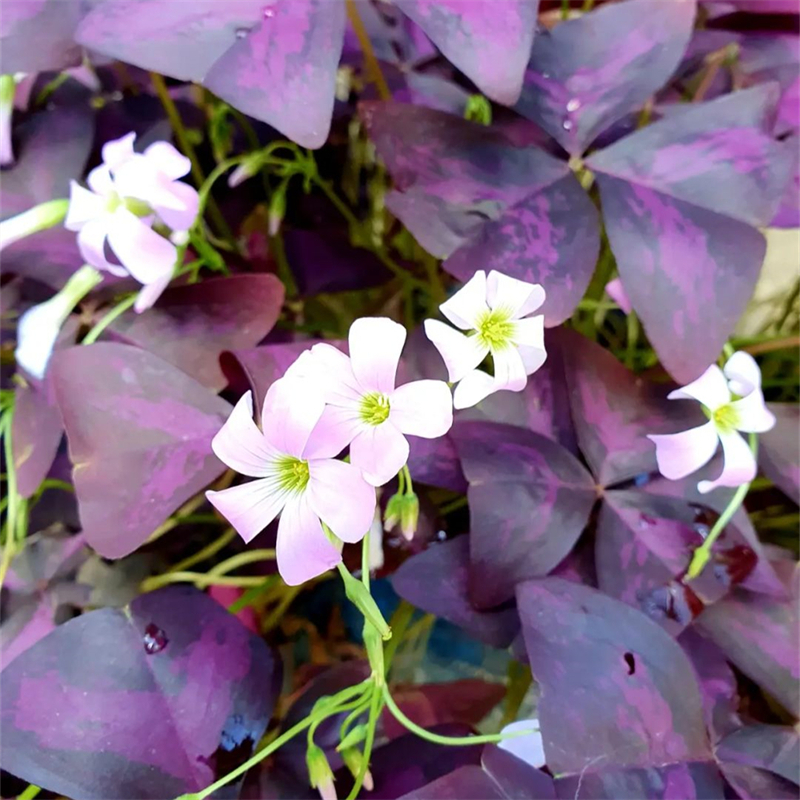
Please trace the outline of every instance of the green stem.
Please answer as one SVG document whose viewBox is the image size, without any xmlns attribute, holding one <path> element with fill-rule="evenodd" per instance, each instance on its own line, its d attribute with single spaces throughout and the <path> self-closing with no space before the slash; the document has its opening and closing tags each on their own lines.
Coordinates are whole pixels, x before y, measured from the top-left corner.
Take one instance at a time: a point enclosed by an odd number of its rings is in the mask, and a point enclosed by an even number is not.
<svg viewBox="0 0 800 800">
<path fill-rule="evenodd" d="M 42 788 L 34 784 L 30 784 L 22 793 L 18 795 L 17 800 L 33 800 L 40 792 Z"/>
<path fill-rule="evenodd" d="M 0 587 L 1 589 L 12 557 L 17 521 L 19 496 L 17 490 L 16 472 L 13 455 L 12 437 L 13 405 L 6 410 L 0 423 L 0 428 L 4 441 L 4 455 L 6 463 L 7 473 L 6 479 L 7 483 L 6 535 L 3 547 L 2 559 L 0 563 Z"/>
<path fill-rule="evenodd" d="M 115 306 L 102 318 L 96 323 L 83 339 L 82 344 L 85 345 L 93 344 L 106 329 L 120 316 L 134 305 L 137 295 L 132 294 L 121 301 Z"/>
<path fill-rule="evenodd" d="M 690 579 L 696 578 L 702 571 L 710 559 L 711 549 L 719 536 L 743 502 L 751 484 L 747 483 L 739 487 L 703 542 L 694 552 L 686 575 Z M 757 435 L 752 432 L 749 436 L 749 444 L 754 456 L 757 455 Z"/>
<path fill-rule="evenodd" d="M 390 620 L 389 624 L 393 634 L 386 647 L 384 654 L 385 667 L 387 674 L 391 667 L 395 654 L 403 639 L 405 633 L 412 619 L 416 609 L 411 604 L 404 600 L 401 600 Z"/>
<path fill-rule="evenodd" d="M 358 12 L 355 0 L 346 0 L 346 8 L 348 19 L 358 39 L 362 49 L 368 72 L 376 86 L 381 101 L 388 101 L 392 99 L 391 93 L 373 49 L 369 36 Z"/>
<path fill-rule="evenodd" d="M 362 763 L 355 781 L 353 788 L 348 796 L 347 800 L 355 800 L 359 793 L 363 784 L 364 778 L 369 767 L 369 763 L 374 743 L 375 735 L 378 719 L 383 704 L 382 695 L 377 686 L 373 686 L 373 691 L 364 749 Z M 388 690 L 384 683 L 384 692 L 388 693 Z"/>
</svg>

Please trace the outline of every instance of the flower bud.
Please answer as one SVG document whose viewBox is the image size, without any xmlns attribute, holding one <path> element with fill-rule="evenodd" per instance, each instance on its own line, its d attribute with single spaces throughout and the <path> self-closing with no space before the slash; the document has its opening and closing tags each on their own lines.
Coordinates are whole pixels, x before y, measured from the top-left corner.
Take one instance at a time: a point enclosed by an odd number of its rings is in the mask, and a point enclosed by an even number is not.
<svg viewBox="0 0 800 800">
<path fill-rule="evenodd" d="M 417 529 L 419 514 L 419 502 L 416 494 L 397 493 L 388 501 L 384 521 L 384 528 L 387 532 L 399 524 L 402 532 L 406 539 L 410 541 Z"/>
<path fill-rule="evenodd" d="M 61 223 L 65 218 L 69 204 L 68 199 L 57 199 L 47 201 L 31 208 L 0 223 L 0 251 L 20 240 L 38 232 L 55 226 Z"/>
<path fill-rule="evenodd" d="M 356 748 L 351 748 L 344 749 L 341 754 L 344 762 L 356 780 L 364 764 L 364 757 L 361 751 Z M 369 768 L 367 768 L 364 775 L 363 784 L 364 788 L 368 791 L 372 791 L 374 787 L 374 782 Z"/>
<path fill-rule="evenodd" d="M 230 173 L 227 183 L 230 188 L 234 188 L 253 177 L 258 173 L 263 165 L 263 157 L 261 151 L 257 151 L 246 156 L 242 162 Z"/>
<path fill-rule="evenodd" d="M 286 211 L 286 192 L 287 182 L 282 182 L 272 195 L 270 201 L 268 215 L 268 234 L 273 237 L 278 233 Z"/>
<path fill-rule="evenodd" d="M 318 746 L 311 744 L 308 749 L 306 755 L 306 760 L 310 785 L 318 790 L 322 800 L 337 800 L 337 795 L 334 784 L 333 774 L 331 770 L 327 759 L 323 751 Z"/>
<path fill-rule="evenodd" d="M 0 75 L 0 166 L 8 166 L 14 163 L 11 129 L 16 81 L 12 74 Z"/>
</svg>

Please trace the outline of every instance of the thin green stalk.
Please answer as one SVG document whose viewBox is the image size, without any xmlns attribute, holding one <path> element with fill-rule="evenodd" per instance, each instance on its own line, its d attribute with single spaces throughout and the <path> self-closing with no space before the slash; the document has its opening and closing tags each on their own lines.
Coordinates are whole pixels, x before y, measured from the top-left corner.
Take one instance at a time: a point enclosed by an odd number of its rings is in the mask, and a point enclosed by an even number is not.
<svg viewBox="0 0 800 800">
<path fill-rule="evenodd" d="M 390 669 L 395 655 L 416 610 L 414 606 L 404 600 L 401 600 L 391 618 L 389 622 L 393 635 L 386 646 L 384 654 L 385 666 L 387 673 Z"/>
<path fill-rule="evenodd" d="M 16 537 L 16 529 L 18 517 L 19 497 L 17 488 L 16 471 L 13 456 L 12 435 L 13 405 L 6 410 L 0 423 L 0 431 L 3 437 L 4 453 L 7 469 L 7 485 L 6 534 L 2 556 L 0 563 L 0 588 L 2 588 L 8 568 L 9 568 L 14 550 L 14 544 Z"/>
<path fill-rule="evenodd" d="M 383 696 L 376 685 L 373 690 L 372 701 L 370 708 L 370 713 L 367 725 L 367 730 L 362 762 L 352 790 L 348 796 L 347 800 L 355 800 L 362 787 L 365 776 L 368 769 L 374 743 L 375 735 L 378 719 L 383 703 Z M 384 692 L 389 693 L 384 683 Z"/>
<path fill-rule="evenodd" d="M 627 316 L 627 331 L 626 354 L 625 362 L 629 369 L 633 369 L 636 358 L 636 351 L 640 330 L 639 321 L 636 312 L 632 310 Z"/>
<path fill-rule="evenodd" d="M 22 793 L 18 795 L 17 800 L 33 800 L 40 792 L 42 788 L 34 784 L 30 784 Z"/>
<path fill-rule="evenodd" d="M 106 329 L 120 316 L 134 305 L 137 295 L 132 294 L 121 301 L 116 305 L 102 318 L 97 322 L 84 338 L 82 342 L 83 345 L 93 344 Z"/>
<path fill-rule="evenodd" d="M 376 86 L 380 99 L 384 101 L 391 100 L 392 96 L 389 88 L 373 49 L 369 36 L 359 14 L 355 0 L 346 0 L 346 7 L 348 19 L 358 39 L 362 49 L 367 68 L 373 82 Z"/>
<path fill-rule="evenodd" d="M 276 549 L 255 549 L 253 550 L 247 550 L 231 557 L 213 567 L 207 574 L 217 576 L 226 574 L 242 566 L 252 563 L 268 560 L 275 560 L 276 556 Z M 257 576 L 263 580 L 263 576 Z"/>
</svg>

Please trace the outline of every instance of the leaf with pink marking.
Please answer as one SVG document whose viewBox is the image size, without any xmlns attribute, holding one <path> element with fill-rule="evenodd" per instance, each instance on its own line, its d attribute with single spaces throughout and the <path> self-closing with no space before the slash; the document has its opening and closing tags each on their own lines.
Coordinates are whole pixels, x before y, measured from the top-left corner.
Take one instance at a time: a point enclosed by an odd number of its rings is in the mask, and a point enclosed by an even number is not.
<svg viewBox="0 0 800 800">
<path fill-rule="evenodd" d="M 58 627 L 3 671 L 2 722 L 4 768 L 17 776 L 58 794 L 90 800 L 173 797 L 202 789 L 247 759 L 267 727 L 280 686 L 280 666 L 265 644 L 213 600 L 190 586 L 170 587 L 137 597 L 126 610 L 107 608 L 87 613 Z"/>
<path fill-rule="evenodd" d="M 427 34 L 449 61 L 468 76 L 483 93 L 496 102 L 508 105 L 514 104 L 519 97 L 536 27 L 538 0 L 507 0 L 500 4 L 492 0 L 472 0 L 466 3 L 460 0 L 395 0 L 395 4 Z"/>
<path fill-rule="evenodd" d="M 478 608 L 492 607 L 512 598 L 515 584 L 529 578 L 547 574 L 570 552 L 585 526 L 597 497 L 594 481 L 575 456 L 550 439 L 520 428 L 488 422 L 465 422 L 455 424 L 452 433 L 469 486 L 468 497 L 470 512 L 470 597 Z"/>
<path fill-rule="evenodd" d="M 211 441 L 230 413 L 230 405 L 184 373 L 146 350 L 115 343 L 99 343 L 86 347 L 74 347 L 55 354 L 51 367 L 53 384 L 66 431 L 82 525 L 88 541 L 103 557 L 120 558 L 138 548 L 176 509 L 219 476 L 225 469 L 211 451 Z"/>
<path fill-rule="evenodd" d="M 768 407 L 776 417 L 776 424 L 773 429 L 759 436 L 759 465 L 767 477 L 771 480 L 789 497 L 796 503 L 800 504 L 800 444 L 797 439 L 796 433 L 800 424 L 800 408 L 797 404 L 781 403 L 769 403 Z"/>
<path fill-rule="evenodd" d="M 274 275 L 254 274 L 215 279 L 168 290 L 147 313 L 139 315 L 131 312 L 120 317 L 109 328 L 115 338 L 153 352 L 215 392 L 225 387 L 226 379 L 219 363 L 221 352 L 255 346 L 269 333 L 279 316 L 284 297 L 284 286 Z"/>
<path fill-rule="evenodd" d="M 690 761 L 706 761 L 712 758 L 704 721 L 698 683 L 687 656 L 671 636 L 642 613 L 589 587 L 551 577 L 525 582 L 517 586 L 517 601 L 532 673 L 543 689 L 538 709 L 548 767 L 553 773 L 588 774 L 602 770 L 611 753 L 618 767 L 650 768 Z"/>
<path fill-rule="evenodd" d="M 534 44 L 521 98 L 514 109 L 545 129 L 572 155 L 581 155 L 597 136 L 628 113 L 638 110 L 668 79 L 677 67 L 689 41 L 696 9 L 694 0 L 632 0 L 621 4 L 610 5 L 557 25 L 552 31 L 541 34 Z"/>
</svg>

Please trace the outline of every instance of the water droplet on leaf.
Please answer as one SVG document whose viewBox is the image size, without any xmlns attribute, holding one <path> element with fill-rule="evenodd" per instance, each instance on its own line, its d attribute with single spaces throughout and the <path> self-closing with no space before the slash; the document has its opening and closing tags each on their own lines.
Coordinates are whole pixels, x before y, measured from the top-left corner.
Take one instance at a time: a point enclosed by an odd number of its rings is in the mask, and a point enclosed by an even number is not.
<svg viewBox="0 0 800 800">
<path fill-rule="evenodd" d="M 265 6 L 262 11 L 264 19 L 270 19 L 275 16 L 276 12 L 273 6 Z"/>
<path fill-rule="evenodd" d="M 567 102 L 566 109 L 568 113 L 572 113 L 578 110 L 582 105 L 581 101 L 577 98 L 572 98 Z"/>
<path fill-rule="evenodd" d="M 237 28 L 235 31 L 235 37 L 238 39 L 242 39 L 246 37 L 251 30 L 247 28 Z"/>
<path fill-rule="evenodd" d="M 161 652 L 167 645 L 169 640 L 166 636 L 165 632 L 154 624 L 150 622 L 145 629 L 143 640 L 144 649 L 147 654 L 155 654 Z"/>
<path fill-rule="evenodd" d="M 567 131 L 571 131 L 574 126 L 574 124 L 572 120 L 568 119 L 564 119 L 562 122 L 562 128 Z"/>
</svg>

